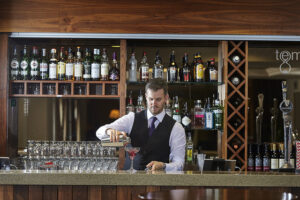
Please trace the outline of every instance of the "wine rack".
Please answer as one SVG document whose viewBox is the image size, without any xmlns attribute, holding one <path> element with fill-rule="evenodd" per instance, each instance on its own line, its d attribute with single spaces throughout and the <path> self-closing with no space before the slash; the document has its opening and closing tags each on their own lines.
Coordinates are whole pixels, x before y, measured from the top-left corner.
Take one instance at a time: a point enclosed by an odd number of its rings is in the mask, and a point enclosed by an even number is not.
<svg viewBox="0 0 300 200">
<path fill-rule="evenodd" d="M 227 159 L 234 159 L 237 161 L 237 165 L 243 170 L 247 169 L 247 128 L 248 90 L 248 41 L 227 41 L 223 43 L 224 53 L 224 65 L 226 92 L 226 97 L 225 120 L 227 121 L 224 132 L 223 139 L 227 142 L 224 142 L 224 154 Z"/>
</svg>

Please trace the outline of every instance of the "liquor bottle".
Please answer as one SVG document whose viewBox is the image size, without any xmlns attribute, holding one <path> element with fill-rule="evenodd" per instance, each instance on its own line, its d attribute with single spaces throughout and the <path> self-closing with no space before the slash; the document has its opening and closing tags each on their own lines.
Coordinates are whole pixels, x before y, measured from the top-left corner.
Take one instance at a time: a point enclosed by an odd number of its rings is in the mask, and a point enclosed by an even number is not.
<svg viewBox="0 0 300 200">
<path fill-rule="evenodd" d="M 255 171 L 262 171 L 262 165 L 263 167 L 262 162 L 261 151 L 260 144 L 257 144 L 256 146 L 257 148 L 256 147 L 257 152 L 256 150 L 255 163 Z"/>
<path fill-rule="evenodd" d="M 70 47 L 68 50 L 68 58 L 66 64 L 66 80 L 74 80 L 74 60 L 72 50 Z"/>
<path fill-rule="evenodd" d="M 141 111 L 145 110 L 145 108 L 143 100 L 143 95 L 141 90 L 140 89 L 140 93 L 137 99 L 136 114 L 137 112 L 141 112 Z"/>
<path fill-rule="evenodd" d="M 214 105 L 212 109 L 213 111 L 214 127 L 215 129 L 222 130 L 223 128 L 223 108 L 221 104 L 220 103 L 220 99 L 219 101 L 218 96 L 214 101 Z"/>
<path fill-rule="evenodd" d="M 210 102 L 210 98 L 208 97 L 206 106 L 205 111 L 205 128 L 208 129 L 212 129 L 214 128 L 213 123 L 214 122 L 213 113 L 211 109 Z"/>
<path fill-rule="evenodd" d="M 210 61 L 209 74 L 209 78 L 210 82 L 217 82 L 218 80 L 218 71 L 216 66 L 215 65 L 215 58 L 211 58 Z"/>
<path fill-rule="evenodd" d="M 175 96 L 175 100 L 173 105 L 174 105 L 173 111 L 172 114 L 173 119 L 179 123 L 181 123 L 181 116 L 180 109 L 179 105 L 178 96 Z"/>
<path fill-rule="evenodd" d="M 30 60 L 30 74 L 31 80 L 38 80 L 39 78 L 39 63 L 38 52 L 37 47 L 33 46 L 32 56 Z"/>
<path fill-rule="evenodd" d="M 177 80 L 177 78 L 178 74 L 177 76 L 178 70 L 177 72 L 177 67 L 175 59 L 175 51 L 173 50 L 170 56 L 170 63 L 168 69 L 168 80 L 166 81 L 171 82 L 176 82 Z"/>
<path fill-rule="evenodd" d="M 165 110 L 166 114 L 168 114 L 171 118 L 172 116 L 172 109 L 170 104 L 170 100 L 168 98 L 166 101 Z"/>
<path fill-rule="evenodd" d="M 14 47 L 12 61 L 11 59 L 10 68 L 10 76 L 11 74 L 10 79 L 13 80 L 18 80 L 19 78 L 20 69 L 20 65 L 18 59 L 17 51 L 16 47 Z"/>
<path fill-rule="evenodd" d="M 184 80 L 183 72 L 184 60 L 184 56 L 183 58 L 182 62 L 183 60 L 182 65 L 178 65 L 180 66 L 177 68 L 177 81 L 179 82 L 183 82 Z"/>
<path fill-rule="evenodd" d="M 194 126 L 201 128 L 204 128 L 205 126 L 205 109 L 201 107 L 201 100 L 197 100 L 194 108 Z"/>
<path fill-rule="evenodd" d="M 129 60 L 129 81 L 132 82 L 137 82 L 137 61 L 135 57 L 135 53 L 133 52 L 130 59 Z"/>
<path fill-rule="evenodd" d="M 253 144 L 248 144 L 248 156 L 247 165 L 248 163 L 247 170 L 250 171 L 254 171 L 255 167 L 255 155 L 253 149 Z"/>
<path fill-rule="evenodd" d="M 88 81 L 91 79 L 91 55 L 90 50 L 91 49 L 87 48 L 85 50 L 85 56 L 83 64 L 83 80 Z"/>
<path fill-rule="evenodd" d="M 269 144 L 265 143 L 264 146 L 263 162 L 263 171 L 266 172 L 270 171 L 271 161 L 269 151 Z"/>
<path fill-rule="evenodd" d="M 126 107 L 126 114 L 128 114 L 130 112 L 134 112 L 135 110 L 135 108 L 133 104 L 132 93 L 132 91 L 130 91 L 129 100 L 129 102 Z"/>
<path fill-rule="evenodd" d="M 203 65 L 204 69 L 204 81 L 206 82 L 210 82 L 210 62 L 212 61 L 208 60 L 205 68 L 205 65 Z"/>
<path fill-rule="evenodd" d="M 22 58 L 21 59 L 20 65 L 21 69 L 20 74 L 21 75 L 20 78 L 22 80 L 28 80 L 29 78 L 29 57 L 27 53 L 27 49 L 26 45 L 24 45 L 23 54 Z"/>
<path fill-rule="evenodd" d="M 98 49 L 94 48 L 93 53 L 93 61 L 91 65 L 91 77 L 93 81 L 99 81 L 100 77 L 100 49 Z"/>
<path fill-rule="evenodd" d="M 271 143 L 271 151 L 270 155 L 271 159 L 271 165 L 270 169 L 273 170 L 278 170 L 279 166 L 279 161 L 276 145 L 276 143 Z"/>
<path fill-rule="evenodd" d="M 57 63 L 58 63 L 56 54 L 56 50 L 57 49 L 53 48 L 51 50 L 51 56 L 49 64 L 49 79 L 52 80 L 56 80 L 57 78 Z"/>
<path fill-rule="evenodd" d="M 188 134 L 188 138 L 186 144 L 186 160 L 187 162 L 192 163 L 193 161 L 193 149 L 194 151 L 193 143 L 191 135 L 191 132 L 186 133 Z"/>
<path fill-rule="evenodd" d="M 103 48 L 101 61 L 100 68 L 100 78 L 103 82 L 104 81 L 108 80 L 109 71 L 110 67 L 108 59 L 107 53 L 105 48 Z"/>
<path fill-rule="evenodd" d="M 162 60 L 160 56 L 159 55 L 159 51 L 157 51 L 156 54 L 155 63 L 153 67 L 153 78 L 164 78 L 163 73 L 164 75 L 164 68 L 162 64 Z"/>
<path fill-rule="evenodd" d="M 149 64 L 147 63 L 147 59 L 146 52 L 144 52 L 143 55 L 140 66 L 139 70 L 140 74 L 140 80 L 141 82 L 145 82 L 149 81 Z"/>
<path fill-rule="evenodd" d="M 44 47 L 42 50 L 42 55 L 40 65 L 40 79 L 43 80 L 47 80 L 49 76 L 48 71 L 48 61 L 46 53 L 46 49 Z"/>
<path fill-rule="evenodd" d="M 197 62 L 198 54 L 194 54 L 193 57 L 193 61 L 191 65 L 191 81 L 194 82 L 195 82 L 196 78 L 196 66 Z"/>
<path fill-rule="evenodd" d="M 192 81 L 191 80 L 191 73 L 190 69 L 191 70 L 189 65 L 188 62 L 188 55 L 189 54 L 185 53 L 183 59 L 183 66 L 182 71 L 183 69 L 182 75 L 183 77 L 181 81 L 188 82 Z"/>
<path fill-rule="evenodd" d="M 58 80 L 65 80 L 66 68 L 66 62 L 64 54 L 64 47 L 61 47 L 60 51 L 59 60 L 57 66 L 57 74 Z"/>
<path fill-rule="evenodd" d="M 192 131 L 191 130 L 191 123 L 190 114 L 188 108 L 187 102 L 185 102 L 184 105 L 183 109 L 183 113 L 181 122 L 186 132 Z"/>
<path fill-rule="evenodd" d="M 278 155 L 279 159 L 279 163 L 278 167 L 281 168 L 284 164 L 284 144 L 283 143 L 279 143 L 279 157 Z"/>
<path fill-rule="evenodd" d="M 205 71 L 203 64 L 200 54 L 197 55 L 197 60 L 195 70 L 195 81 L 198 82 L 203 82 L 204 80 L 204 69 Z"/>
<path fill-rule="evenodd" d="M 82 81 L 83 75 L 83 67 L 81 53 L 79 45 L 77 48 L 76 56 L 74 60 L 74 80 L 78 81 Z"/>
<path fill-rule="evenodd" d="M 113 53 L 112 68 L 110 69 L 109 74 L 109 80 L 114 81 L 118 81 L 120 80 L 119 69 L 117 60 L 116 55 L 116 54 L 114 51 Z"/>
</svg>

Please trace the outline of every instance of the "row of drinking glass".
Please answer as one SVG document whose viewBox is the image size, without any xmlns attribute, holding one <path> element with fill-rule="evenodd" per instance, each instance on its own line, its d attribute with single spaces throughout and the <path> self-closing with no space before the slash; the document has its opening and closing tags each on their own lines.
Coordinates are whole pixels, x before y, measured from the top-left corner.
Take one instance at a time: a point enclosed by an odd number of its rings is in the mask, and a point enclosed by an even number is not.
<svg viewBox="0 0 300 200">
<path fill-rule="evenodd" d="M 91 158 L 87 159 L 83 158 L 80 159 L 76 158 L 68 158 L 52 159 L 54 160 L 48 159 L 40 159 L 30 158 L 24 159 L 24 169 L 27 170 L 52 170 L 81 171 L 116 171 L 118 168 L 118 159 L 116 158 L 112 158 L 109 157 L 105 158 L 97 158 L 93 159 Z"/>
<path fill-rule="evenodd" d="M 78 142 L 74 141 L 45 141 L 27 140 L 27 157 L 30 158 L 87 158 L 112 157 L 116 157 L 116 147 L 104 147 L 101 145 L 101 141 L 82 141 Z"/>
</svg>

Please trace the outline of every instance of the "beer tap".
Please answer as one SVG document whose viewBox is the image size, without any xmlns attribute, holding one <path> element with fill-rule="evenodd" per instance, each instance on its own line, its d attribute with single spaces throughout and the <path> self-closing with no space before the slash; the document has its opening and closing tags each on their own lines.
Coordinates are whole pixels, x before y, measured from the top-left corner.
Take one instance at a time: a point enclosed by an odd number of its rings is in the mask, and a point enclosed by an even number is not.
<svg viewBox="0 0 300 200">
<path fill-rule="evenodd" d="M 291 149 L 292 125 L 292 120 L 290 115 L 289 114 L 293 109 L 293 105 L 291 101 L 287 99 L 287 85 L 286 81 L 282 81 L 282 89 L 283 101 L 281 102 L 279 107 L 283 114 L 284 132 L 284 164 L 279 168 L 284 169 L 292 169 L 292 165 L 290 163 L 290 157 Z"/>
<path fill-rule="evenodd" d="M 260 144 L 261 144 L 261 135 L 262 129 L 263 113 L 264 112 L 263 105 L 264 96 L 261 92 L 258 96 L 259 105 L 256 109 L 257 116 L 256 117 L 256 135 L 257 143 Z"/>
<path fill-rule="evenodd" d="M 271 139 L 272 142 L 275 142 L 277 134 L 277 121 L 278 113 L 279 111 L 277 107 L 278 107 L 278 102 L 276 98 L 274 98 L 273 101 L 273 107 L 272 107 L 270 112 L 271 112 Z"/>
</svg>

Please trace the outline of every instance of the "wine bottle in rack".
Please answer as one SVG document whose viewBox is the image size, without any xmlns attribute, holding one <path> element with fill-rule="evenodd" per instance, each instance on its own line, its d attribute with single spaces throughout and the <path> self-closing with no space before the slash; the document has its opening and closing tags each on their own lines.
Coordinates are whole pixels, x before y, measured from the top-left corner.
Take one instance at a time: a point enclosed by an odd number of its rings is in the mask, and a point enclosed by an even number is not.
<svg viewBox="0 0 300 200">
<path fill-rule="evenodd" d="M 14 47 L 12 61 L 11 59 L 10 68 L 10 79 L 13 80 L 17 80 L 19 79 L 20 69 L 20 64 L 18 58 L 17 50 L 16 47 Z"/>
</svg>

